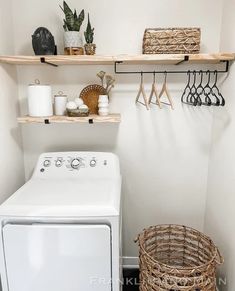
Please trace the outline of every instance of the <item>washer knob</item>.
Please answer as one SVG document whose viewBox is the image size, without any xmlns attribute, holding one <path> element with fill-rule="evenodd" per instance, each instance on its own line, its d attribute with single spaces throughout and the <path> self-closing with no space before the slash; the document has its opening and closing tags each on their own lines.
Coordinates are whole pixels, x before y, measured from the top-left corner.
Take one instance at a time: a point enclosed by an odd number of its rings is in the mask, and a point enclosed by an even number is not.
<svg viewBox="0 0 235 291">
<path fill-rule="evenodd" d="M 74 169 L 78 169 L 80 167 L 81 163 L 82 162 L 78 159 L 73 159 L 71 162 L 71 167 Z"/>
<path fill-rule="evenodd" d="M 93 167 L 97 166 L 96 165 L 96 160 L 94 159 L 93 158 L 90 162 L 90 166 Z"/>
<path fill-rule="evenodd" d="M 51 161 L 49 160 L 45 160 L 43 163 L 44 168 L 45 167 L 49 167 L 51 165 Z"/>
<path fill-rule="evenodd" d="M 57 159 L 55 162 L 56 167 L 61 167 L 63 165 L 63 161 L 61 159 Z"/>
</svg>

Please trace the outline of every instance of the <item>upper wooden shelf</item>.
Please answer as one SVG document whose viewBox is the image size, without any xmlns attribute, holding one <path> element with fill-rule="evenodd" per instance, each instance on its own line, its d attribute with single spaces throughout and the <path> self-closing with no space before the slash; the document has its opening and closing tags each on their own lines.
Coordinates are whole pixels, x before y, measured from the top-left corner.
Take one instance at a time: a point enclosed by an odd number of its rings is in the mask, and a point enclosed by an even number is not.
<svg viewBox="0 0 235 291">
<path fill-rule="evenodd" d="M 191 55 L 175 54 L 168 54 L 146 55 L 118 55 L 114 56 L 110 55 L 101 55 L 89 56 L 85 55 L 73 56 L 60 55 L 54 56 L 43 56 L 47 62 L 57 65 L 111 65 L 117 62 L 122 62 L 126 64 L 150 64 L 175 65 L 185 60 L 185 56 L 189 56 L 188 63 L 203 64 L 214 64 L 219 63 L 222 61 L 235 61 L 235 53 L 215 53 L 213 54 L 195 54 Z M 40 60 L 41 56 L 0 56 L 0 63 L 4 63 L 14 65 L 38 65 L 42 64 Z"/>
</svg>

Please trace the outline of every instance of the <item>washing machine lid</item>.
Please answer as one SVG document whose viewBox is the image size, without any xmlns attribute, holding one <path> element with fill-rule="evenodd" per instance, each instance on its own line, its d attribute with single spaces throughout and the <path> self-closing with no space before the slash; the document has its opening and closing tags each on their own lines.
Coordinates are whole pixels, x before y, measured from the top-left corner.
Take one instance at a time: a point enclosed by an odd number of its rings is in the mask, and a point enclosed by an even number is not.
<svg viewBox="0 0 235 291">
<path fill-rule="evenodd" d="M 0 216 L 42 217 L 79 217 L 114 216 L 118 216 L 120 208 L 121 179 L 90 179 L 88 180 L 84 179 L 66 179 L 68 180 L 52 179 L 48 180 L 42 179 L 32 179 L 28 182 L 0 206 Z"/>
</svg>

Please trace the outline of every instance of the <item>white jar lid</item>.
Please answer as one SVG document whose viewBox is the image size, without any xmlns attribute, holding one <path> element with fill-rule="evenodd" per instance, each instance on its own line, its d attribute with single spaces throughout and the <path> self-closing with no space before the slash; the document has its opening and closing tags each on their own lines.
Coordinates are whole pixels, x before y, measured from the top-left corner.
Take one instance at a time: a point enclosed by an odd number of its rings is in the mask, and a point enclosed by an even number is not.
<svg viewBox="0 0 235 291">
<path fill-rule="evenodd" d="M 64 94 L 63 91 L 59 91 L 56 95 L 53 96 L 56 97 L 66 97 L 68 96 Z"/>
<path fill-rule="evenodd" d="M 41 84 L 39 79 L 35 79 L 34 83 L 35 82 L 34 84 L 29 84 L 29 86 L 51 86 L 46 84 L 46 85 Z"/>
</svg>

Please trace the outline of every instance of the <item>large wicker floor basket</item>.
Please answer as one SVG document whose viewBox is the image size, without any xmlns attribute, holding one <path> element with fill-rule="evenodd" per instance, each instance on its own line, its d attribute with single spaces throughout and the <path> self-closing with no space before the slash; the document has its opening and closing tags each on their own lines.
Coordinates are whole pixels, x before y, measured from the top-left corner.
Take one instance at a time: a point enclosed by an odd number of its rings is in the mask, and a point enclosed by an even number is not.
<svg viewBox="0 0 235 291">
<path fill-rule="evenodd" d="M 224 262 L 220 254 L 218 249 L 210 238 L 198 231 L 188 227 L 177 225 L 158 225 L 146 229 L 139 235 L 137 240 L 139 244 L 140 256 L 140 291 L 216 291 L 216 267 Z"/>
</svg>

